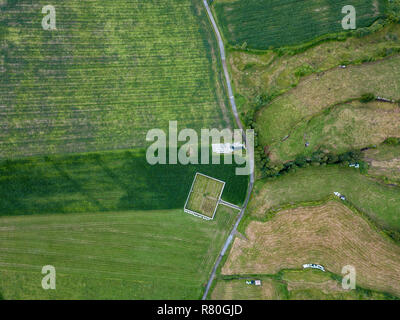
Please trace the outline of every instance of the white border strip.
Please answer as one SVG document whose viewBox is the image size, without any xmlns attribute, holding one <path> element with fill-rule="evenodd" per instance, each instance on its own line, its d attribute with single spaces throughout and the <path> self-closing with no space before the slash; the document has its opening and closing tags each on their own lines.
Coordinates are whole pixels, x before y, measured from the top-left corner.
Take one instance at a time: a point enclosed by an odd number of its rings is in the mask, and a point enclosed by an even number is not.
<svg viewBox="0 0 400 320">
<path fill-rule="evenodd" d="M 198 172 L 196 172 L 195 177 L 192 183 L 184 208 L 184 212 L 194 215 L 194 216 L 202 218 L 206 220 L 213 220 L 217 210 L 219 204 L 221 200 L 222 194 L 225 186 L 225 182 L 221 180 L 206 175 Z M 219 199 L 218 197 L 217 201 L 212 217 L 209 217 L 197 212 L 187 209 L 187 204 L 192 193 L 194 184 L 196 180 L 198 175 L 201 175 L 207 178 L 214 180 L 223 184 L 222 188 L 219 194 Z"/>
</svg>

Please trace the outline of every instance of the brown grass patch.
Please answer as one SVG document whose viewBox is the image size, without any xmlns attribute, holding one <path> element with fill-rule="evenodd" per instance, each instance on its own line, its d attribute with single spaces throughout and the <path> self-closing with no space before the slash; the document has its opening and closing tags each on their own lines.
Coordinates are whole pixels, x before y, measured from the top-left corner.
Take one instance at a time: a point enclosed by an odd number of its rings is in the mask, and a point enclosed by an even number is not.
<svg viewBox="0 0 400 320">
<path fill-rule="evenodd" d="M 362 218 L 343 205 L 332 201 L 322 206 L 301 208 L 282 211 L 266 223 L 254 221 L 249 224 L 246 232 L 249 241 L 236 238 L 230 255 L 222 271 L 223 274 L 273 274 L 284 268 L 301 268 L 303 263 L 315 263 L 323 265 L 327 270 L 340 275 L 343 265 L 353 265 L 356 269 L 358 286 L 400 295 L 400 247 L 382 236 L 368 223 Z"/>
<path fill-rule="evenodd" d="M 224 280 L 218 282 L 211 296 L 212 300 L 273 300 L 278 299 L 279 295 L 272 279 L 262 279 L 262 286 L 248 285 L 245 283 L 246 279 L 239 279 L 241 280 L 222 281 Z"/>
</svg>

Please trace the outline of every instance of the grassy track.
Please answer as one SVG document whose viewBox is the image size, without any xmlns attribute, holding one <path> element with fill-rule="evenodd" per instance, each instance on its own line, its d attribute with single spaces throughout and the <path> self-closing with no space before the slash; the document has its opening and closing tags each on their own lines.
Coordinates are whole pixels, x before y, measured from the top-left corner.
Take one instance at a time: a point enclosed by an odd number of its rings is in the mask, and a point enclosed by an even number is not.
<svg viewBox="0 0 400 320">
<path fill-rule="evenodd" d="M 155 211 L 137 211 L 84 214 L 28 216 L 20 217 L 0 217 L 0 291 L 5 299 L 196 299 L 200 298 L 204 284 L 235 216 L 232 210 L 222 206 L 216 216 L 216 220 L 207 222 L 184 213 L 183 210 Z M 42 275 L 41 270 L 42 266 L 51 264 L 56 268 L 56 290 L 43 290 L 41 286 Z"/>
<path fill-rule="evenodd" d="M 274 274 L 283 269 L 300 269 L 304 263 L 315 263 L 323 265 L 327 271 L 340 275 L 343 267 L 350 264 L 356 268 L 357 276 L 357 285 L 369 289 L 386 292 L 400 296 L 400 248 L 397 244 L 380 234 L 376 228 L 338 201 L 331 201 L 321 206 L 291 209 L 278 212 L 266 222 L 252 221 L 246 229 L 247 240 L 236 238 L 226 264 L 222 270 L 222 274 Z"/>
<path fill-rule="evenodd" d="M 245 42 L 248 47 L 256 49 L 265 49 L 301 43 L 325 34 L 334 33 L 343 31 L 341 21 L 345 15 L 341 13 L 343 7 L 349 4 L 348 1 L 340 0 L 270 0 L 266 1 L 258 0 L 215 0 L 214 8 L 224 35 L 228 42 L 232 45 L 242 46 Z M 370 25 L 381 16 L 384 9 L 384 0 L 356 0 L 351 3 L 357 10 L 357 27 L 365 27 Z"/>
<path fill-rule="evenodd" d="M 144 151 L 114 151 L 110 152 L 64 156 L 38 157 L 21 160 L 0 162 L 0 215 L 21 214 L 87 212 L 131 210 L 147 210 L 183 208 L 196 172 L 206 174 L 226 182 L 223 194 L 223 199 L 237 204 L 242 204 L 246 195 L 248 176 L 235 176 L 235 165 L 223 164 L 222 158 L 220 165 L 213 164 L 205 165 L 148 165 Z"/>
<path fill-rule="evenodd" d="M 334 166 L 323 166 L 319 167 L 311 167 L 293 172 L 274 180 L 263 180 L 256 183 L 253 199 L 249 204 L 249 212 L 254 216 L 263 217 L 268 210 L 278 208 L 290 204 L 296 204 L 302 202 L 309 202 L 322 200 L 331 195 L 336 191 L 345 195 L 350 202 L 363 212 L 367 214 L 383 226 L 390 229 L 400 230 L 400 189 L 396 187 L 390 187 L 379 183 L 359 173 L 356 169 L 348 168 L 342 168 Z"/>
<path fill-rule="evenodd" d="M 44 16 L 40 9 L 49 2 L 43 1 L 13 0 L 0 3 L 0 32 L 1 36 L 0 59 L 0 159 L 45 154 L 131 148 L 144 145 L 147 130 L 153 128 L 167 128 L 169 120 L 178 120 L 181 126 L 195 129 L 213 127 L 221 128 L 231 125 L 219 70 L 215 38 L 201 3 L 194 0 L 149 1 L 133 0 L 66 1 L 54 0 L 51 4 L 56 7 L 57 31 L 44 31 L 40 23 Z"/>
</svg>

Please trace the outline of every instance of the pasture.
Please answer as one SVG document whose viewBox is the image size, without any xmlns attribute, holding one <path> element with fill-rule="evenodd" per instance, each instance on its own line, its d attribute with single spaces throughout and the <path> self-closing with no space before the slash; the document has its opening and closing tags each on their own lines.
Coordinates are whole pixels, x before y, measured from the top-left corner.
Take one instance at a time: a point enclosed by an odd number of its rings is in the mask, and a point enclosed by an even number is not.
<svg viewBox="0 0 400 320">
<path fill-rule="evenodd" d="M 342 8 L 349 3 L 344 0 L 316 0 L 310 1 L 288 0 L 249 0 L 245 1 L 237 0 L 215 0 L 213 6 L 226 41 L 233 46 L 245 46 L 255 49 L 267 49 L 271 47 L 278 47 L 298 44 L 309 41 L 320 36 L 344 31 L 341 24 L 343 17 Z M 370 26 L 376 20 L 383 15 L 385 8 L 385 0 L 355 0 L 350 3 L 357 9 L 357 28 Z"/>
<path fill-rule="evenodd" d="M 281 289 L 278 283 L 273 280 L 273 279 L 262 277 L 262 285 L 260 286 L 250 285 L 246 284 L 245 275 L 242 279 L 224 280 L 217 280 L 217 283 L 211 295 L 211 300 L 272 300 L 285 299 L 285 295 L 282 293 L 286 289 L 283 284 Z M 257 279 L 261 279 L 258 276 Z"/>
<path fill-rule="evenodd" d="M 332 274 L 308 269 L 310 270 L 283 270 L 276 274 L 272 275 L 259 275 L 249 277 L 245 275 L 238 275 L 240 280 L 236 279 L 229 280 L 223 278 L 219 280 L 212 294 L 212 299 L 223 300 L 279 300 L 373 300 L 392 299 L 396 297 L 390 295 L 359 288 L 355 290 L 344 290 L 341 286 L 340 280 L 333 279 Z M 250 286 L 245 283 L 245 278 L 258 279 L 262 279 L 262 286 Z"/>
<path fill-rule="evenodd" d="M 226 275 L 239 274 L 274 274 L 283 269 L 300 269 L 304 263 L 314 263 L 323 265 L 327 271 L 340 275 L 343 267 L 350 264 L 355 267 L 357 274 L 357 285 L 365 288 L 389 293 L 400 296 L 400 248 L 397 244 L 380 234 L 376 228 L 350 209 L 337 201 L 330 201 L 323 205 L 314 207 L 301 207 L 278 212 L 266 222 L 256 221 L 251 221 L 246 230 L 246 240 L 237 236 L 235 240 L 228 258 L 222 270 L 222 274 Z"/>
<path fill-rule="evenodd" d="M 188 196 L 187 204 L 185 209 L 187 209 L 213 219 L 214 214 L 217 207 L 223 191 L 225 183 L 221 181 L 215 179 L 211 177 L 206 176 L 200 173 L 196 173 L 192 188 Z"/>
<path fill-rule="evenodd" d="M 378 177 L 383 177 L 383 179 L 391 182 L 400 183 L 400 145 L 394 146 L 396 145 L 381 144 L 378 148 L 374 149 L 370 149 L 363 152 L 364 157 L 364 161 L 367 161 L 369 165 L 368 174 Z"/>
<path fill-rule="evenodd" d="M 324 73 L 311 75 L 300 82 L 298 86 L 279 97 L 267 106 L 261 109 L 256 118 L 256 125 L 259 132 L 259 141 L 264 146 L 270 146 L 274 161 L 279 162 L 288 160 L 284 158 L 279 158 L 279 149 L 285 147 L 288 143 L 286 139 L 298 128 L 314 117 L 321 114 L 329 108 L 333 108 L 338 104 L 354 99 L 359 99 L 364 93 L 373 93 L 378 96 L 396 100 L 400 99 L 399 81 L 400 77 L 400 55 L 380 61 L 349 67 L 343 69 L 338 67 Z M 276 121 L 279 119 L 285 119 L 285 121 Z M 305 136 L 308 132 L 303 132 Z"/>
<path fill-rule="evenodd" d="M 245 112 L 249 111 L 260 96 L 281 94 L 297 85 L 303 76 L 318 72 L 323 72 L 342 64 L 347 65 L 371 61 L 376 61 L 395 54 L 400 51 L 400 24 L 389 24 L 383 28 L 362 38 L 352 37 L 348 38 L 344 41 L 331 41 L 321 43 L 295 55 L 286 54 L 282 55 L 270 50 L 262 54 L 258 54 L 237 50 L 231 50 L 228 57 L 231 68 L 232 78 L 237 94 L 239 104 L 240 109 Z M 260 101 L 259 104 L 266 104 L 266 101 Z"/>
<path fill-rule="evenodd" d="M 177 120 L 180 126 L 196 129 L 205 128 L 224 128 L 232 126 L 218 62 L 215 38 L 201 2 L 193 0 L 150 1 L 132 0 L 99 1 L 55 0 L 50 3 L 56 8 L 56 31 L 42 30 L 42 7 L 49 3 L 45 1 L 1 1 L 0 94 L 0 159 L 37 155 L 82 152 L 143 147 L 147 131 L 154 128 L 167 129 L 169 120 Z"/>
<path fill-rule="evenodd" d="M 327 112 L 320 113 L 309 120 L 301 123 L 292 130 L 289 137 L 283 142 L 275 145 L 271 151 L 274 153 L 273 157 L 283 161 L 293 159 L 298 155 L 311 156 L 313 152 L 321 149 L 337 154 L 341 154 L 350 150 L 359 149 L 372 145 L 379 145 L 389 137 L 400 137 L 400 114 L 398 105 L 394 103 L 375 102 L 363 103 L 357 101 L 350 103 L 336 106 Z M 307 141 L 309 147 L 304 147 Z"/>
<path fill-rule="evenodd" d="M 244 200 L 247 190 L 248 176 L 237 176 L 235 172 L 236 164 L 225 164 L 221 158 L 221 164 L 195 165 L 168 164 L 162 165 L 151 165 L 147 163 L 145 150 L 125 150 L 118 151 L 59 156 L 35 157 L 12 161 L 0 161 L 0 215 L 5 215 L 88 212 L 132 210 L 153 210 L 183 208 L 196 172 L 200 172 L 227 182 L 222 199 L 240 205 Z"/>
<path fill-rule="evenodd" d="M 267 179 L 256 182 L 253 196 L 248 206 L 251 216 L 260 218 L 265 217 L 266 213 L 272 210 L 277 210 L 288 205 L 294 206 L 303 203 L 307 203 L 324 200 L 333 195 L 335 191 L 344 194 L 349 202 L 372 219 L 382 227 L 399 231 L 400 227 L 400 189 L 395 187 L 385 185 L 365 176 L 360 174 L 358 170 L 353 168 L 344 168 L 332 165 L 327 166 L 311 167 L 301 169 L 282 176 L 277 179 Z"/>
<path fill-rule="evenodd" d="M 186 214 L 182 210 L 109 212 L 105 213 L 86 213 L 63 215 L 54 214 L 11 217 L 0 217 L 0 291 L 4 299 L 199 299 L 219 250 L 236 217 L 235 211 L 221 205 L 214 221 L 205 221 Z M 56 269 L 56 290 L 42 290 L 41 283 L 43 276 L 40 271 L 44 265 L 53 265 Z"/>
</svg>

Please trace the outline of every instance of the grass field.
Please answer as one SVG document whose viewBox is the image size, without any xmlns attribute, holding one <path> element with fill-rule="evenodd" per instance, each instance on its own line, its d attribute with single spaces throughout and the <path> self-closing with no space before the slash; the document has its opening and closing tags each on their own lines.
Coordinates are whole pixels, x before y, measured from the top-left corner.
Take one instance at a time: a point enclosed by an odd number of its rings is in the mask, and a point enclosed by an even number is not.
<svg viewBox="0 0 400 320">
<path fill-rule="evenodd" d="M 186 214 L 182 210 L 154 211 L 135 211 L 88 214 L 52 215 L 13 217 L 0 217 L 0 291 L 5 299 L 199 299 L 213 264 L 235 217 L 235 211 L 221 206 L 214 221 L 204 221 Z M 41 267 L 49 264 L 56 268 L 56 290 L 43 290 L 41 286 Z"/>
<path fill-rule="evenodd" d="M 267 49 L 271 47 L 277 47 L 297 44 L 311 40 L 322 35 L 344 31 L 340 23 L 345 15 L 341 13 L 344 6 L 350 4 L 346 0 L 316 0 L 310 1 L 288 0 L 271 0 L 267 1 L 255 0 L 242 1 L 238 0 L 216 0 L 213 5 L 224 36 L 229 44 L 241 46 L 245 43 L 249 48 L 260 49 Z M 385 0 L 356 0 L 351 3 L 357 10 L 357 28 L 364 27 L 371 25 L 377 19 L 383 15 Z"/>
<path fill-rule="evenodd" d="M 369 223 L 342 204 L 336 201 L 331 201 L 322 206 L 291 209 L 279 212 L 267 222 L 251 221 L 246 230 L 247 240 L 237 237 L 234 243 L 227 261 L 222 270 L 222 274 L 274 274 L 285 268 L 294 269 L 301 268 L 303 263 L 315 263 L 323 265 L 327 271 L 340 275 L 343 267 L 350 264 L 356 268 L 358 285 L 365 288 L 386 292 L 400 296 L 400 247 L 395 243 L 382 235 Z"/>
<path fill-rule="evenodd" d="M 395 183 L 400 184 L 400 146 L 394 146 L 383 144 L 376 149 L 371 149 L 364 151 L 364 160 L 369 163 L 369 168 L 368 173 L 373 176 L 381 177 Z"/>
<path fill-rule="evenodd" d="M 212 294 L 212 299 L 234 300 L 238 299 L 251 300 L 349 300 L 365 300 L 370 299 L 375 300 L 393 298 L 385 294 L 368 290 L 357 288 L 357 290 L 344 290 L 341 286 L 340 282 L 332 278 L 331 274 L 308 269 L 310 270 L 281 270 L 278 274 L 269 276 L 261 275 L 250 278 L 262 280 L 262 286 L 250 286 L 245 283 L 244 276 L 239 280 L 219 280 Z"/>
<path fill-rule="evenodd" d="M 55 0 L 51 3 L 56 9 L 57 31 L 44 31 L 40 23 L 45 15 L 40 12 L 47 1 L 2 1 L 0 27 L 1 40 L 0 57 L 0 158 L 15 158 L 23 156 L 116 149 L 127 149 L 145 145 L 145 137 L 147 130 L 154 128 L 168 129 L 168 120 L 177 120 L 182 127 L 197 129 L 213 127 L 222 128 L 232 125 L 223 87 L 217 56 L 217 48 L 214 35 L 201 2 L 193 0 L 150 1 L 126 0 L 106 1 Z"/>
<path fill-rule="evenodd" d="M 195 177 L 194 183 L 187 202 L 186 209 L 190 210 L 208 217 L 213 218 L 216 209 L 224 187 L 224 182 L 216 180 L 211 177 L 208 177 L 198 172 Z"/>
<path fill-rule="evenodd" d="M 201 172 L 226 182 L 223 198 L 227 201 L 241 205 L 246 195 L 248 176 L 235 176 L 235 165 L 224 164 L 221 158 L 221 164 L 197 165 L 148 165 L 144 151 L 131 150 L 62 156 L 38 157 L 13 161 L 0 161 L 0 215 L 88 212 L 131 210 L 150 210 L 183 208 L 196 172 Z"/>
<path fill-rule="evenodd" d="M 279 287 L 279 283 L 271 279 L 267 278 L 262 278 L 262 286 L 247 285 L 245 279 L 223 280 L 218 280 L 216 285 L 211 295 L 211 300 L 278 300 L 285 299 L 285 294 L 281 293 L 285 291 L 285 286 L 281 283 L 282 288 Z"/>
<path fill-rule="evenodd" d="M 301 78 L 312 73 L 326 71 L 340 65 L 358 64 L 367 61 L 379 60 L 400 51 L 400 24 L 390 24 L 379 30 L 362 38 L 352 37 L 348 38 L 344 41 L 334 41 L 324 42 L 296 55 L 286 54 L 282 55 L 270 50 L 262 54 L 255 54 L 238 50 L 231 50 L 228 57 L 237 98 L 238 106 L 244 113 L 252 109 L 254 104 L 260 96 L 265 95 L 280 94 L 297 85 Z M 265 103 L 261 101 L 256 103 Z"/>
<path fill-rule="evenodd" d="M 322 74 L 311 75 L 299 83 L 297 87 L 276 99 L 269 105 L 263 108 L 259 113 L 256 120 L 256 124 L 259 131 L 259 140 L 261 144 L 270 146 L 271 153 L 274 161 L 279 162 L 289 159 L 279 157 L 279 149 L 287 143 L 286 139 L 291 135 L 294 130 L 300 127 L 314 116 L 318 115 L 329 108 L 347 100 L 360 98 L 365 93 L 373 93 L 377 96 L 382 96 L 390 99 L 399 100 L 400 56 L 391 58 L 374 63 L 370 63 L 349 67 L 345 69 L 337 68 Z M 277 119 L 285 119 L 285 122 L 277 121 Z"/>
<path fill-rule="evenodd" d="M 332 195 L 336 191 L 344 194 L 349 202 L 368 215 L 379 224 L 384 227 L 390 229 L 400 230 L 400 189 L 396 187 L 386 186 L 365 176 L 360 174 L 358 170 L 351 168 L 344 168 L 328 165 L 330 166 L 311 167 L 298 170 L 281 177 L 279 179 L 258 181 L 255 186 L 253 197 L 249 204 L 249 213 L 255 217 L 264 217 L 266 212 L 272 209 L 277 209 L 286 205 L 295 205 L 302 202 L 310 202 L 319 201 Z"/>
<path fill-rule="evenodd" d="M 400 137 L 400 117 L 399 106 L 395 104 L 379 102 L 362 103 L 358 101 L 355 102 L 336 106 L 329 111 L 316 115 L 307 121 L 302 122 L 291 131 L 290 137 L 283 142 L 276 145 L 271 151 L 271 158 L 283 160 L 293 159 L 298 155 L 311 156 L 313 152 L 322 149 L 337 154 L 341 154 L 350 150 L 359 149 L 372 145 L 379 145 L 389 137 Z M 309 146 L 305 147 L 305 142 L 309 142 Z"/>
</svg>

